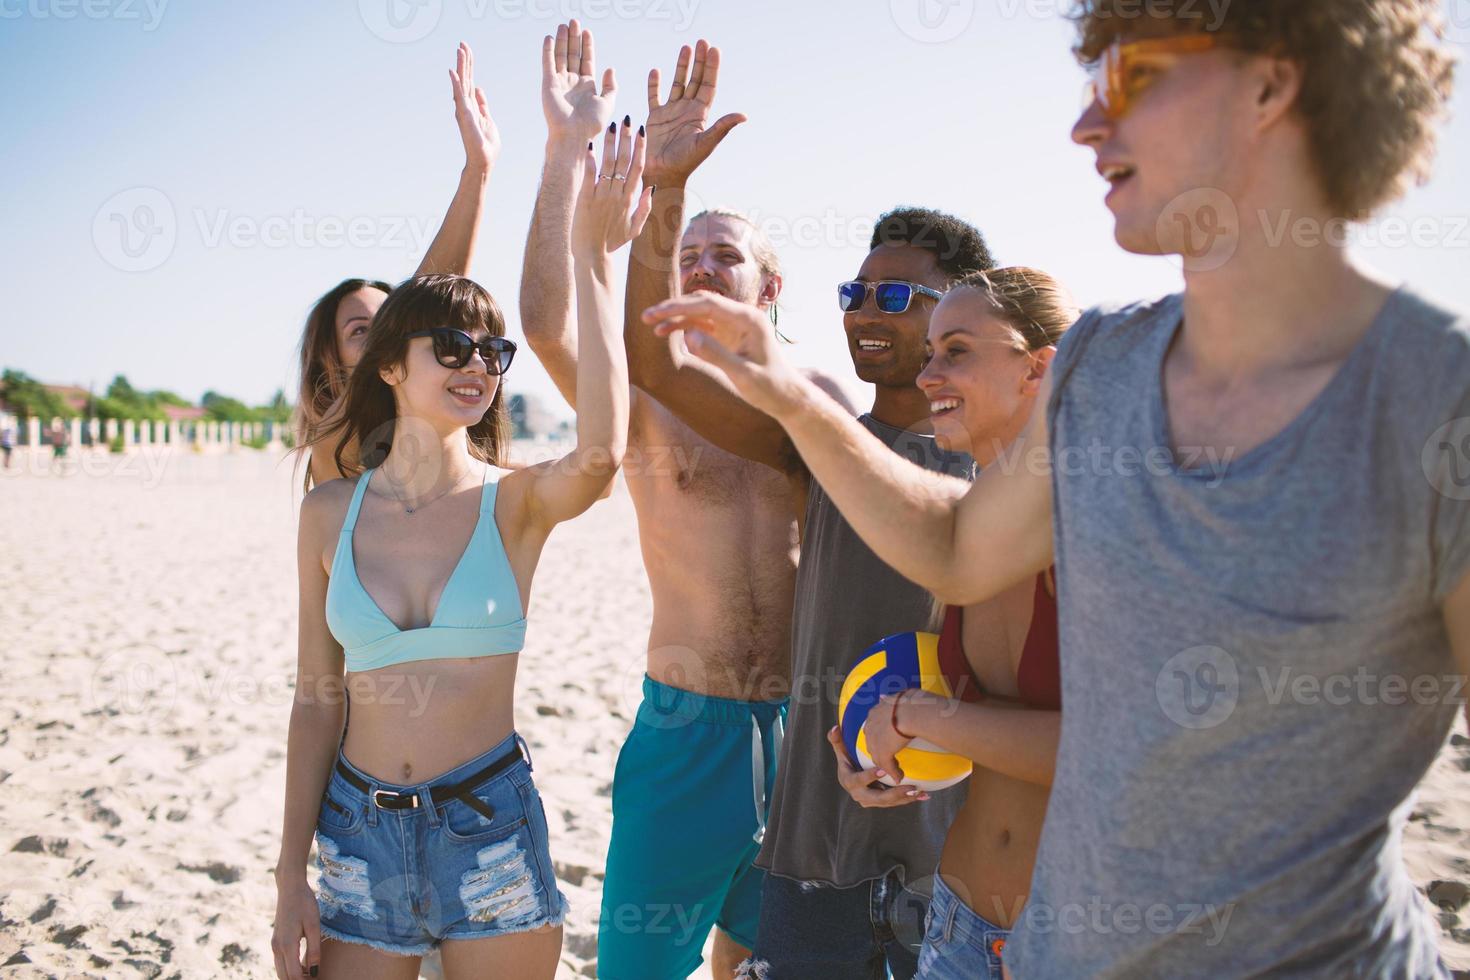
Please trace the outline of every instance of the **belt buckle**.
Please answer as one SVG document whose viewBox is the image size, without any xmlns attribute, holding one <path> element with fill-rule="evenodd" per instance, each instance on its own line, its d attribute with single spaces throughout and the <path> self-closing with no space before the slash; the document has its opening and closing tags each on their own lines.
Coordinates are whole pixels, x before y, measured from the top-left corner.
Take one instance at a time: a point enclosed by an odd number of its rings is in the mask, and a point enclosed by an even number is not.
<svg viewBox="0 0 1470 980">
<path fill-rule="evenodd" d="M 378 789 L 373 792 L 372 797 L 375 806 L 382 808 L 387 808 L 379 797 L 386 796 L 391 799 L 402 799 L 406 798 L 410 800 L 410 805 L 415 808 L 419 806 L 418 794 L 410 794 L 406 797 L 402 794 L 392 791 L 382 789 Z"/>
</svg>

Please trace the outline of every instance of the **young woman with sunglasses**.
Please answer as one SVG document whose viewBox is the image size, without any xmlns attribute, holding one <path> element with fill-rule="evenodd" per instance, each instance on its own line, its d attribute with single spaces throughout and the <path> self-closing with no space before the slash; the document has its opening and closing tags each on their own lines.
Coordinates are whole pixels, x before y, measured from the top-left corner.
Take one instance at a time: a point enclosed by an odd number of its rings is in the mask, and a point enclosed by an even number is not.
<svg viewBox="0 0 1470 980">
<path fill-rule="evenodd" d="M 914 788 L 873 789 L 874 779 L 903 777 L 895 757 L 914 737 L 921 737 L 975 761 L 966 799 L 946 838 L 926 919 L 918 976 L 930 980 L 1001 979 L 1002 955 L 1009 930 L 1025 904 L 1049 794 L 1062 718 L 1055 579 L 1050 569 L 978 604 L 942 607 L 937 618 L 941 660 L 962 696 L 948 701 L 917 691 L 886 698 L 869 716 L 865 733 L 875 767 L 860 772 L 847 758 L 837 729 L 828 733 L 836 755 L 839 781 L 859 805 L 882 807 L 926 802 L 927 794 L 908 795 Z M 935 436 L 941 447 L 970 454 L 981 469 L 999 464 L 1030 416 L 1057 343 L 1079 314 L 1062 286 L 1043 271 L 1012 267 L 969 276 L 955 284 L 936 308 L 929 325 L 925 365 L 916 382 L 929 400 Z"/>
<path fill-rule="evenodd" d="M 561 945 L 565 901 L 555 887 L 545 817 L 532 777 L 529 754 L 513 723 L 513 688 L 532 579 L 545 540 L 556 524 L 582 514 L 610 485 L 626 449 L 629 377 L 611 286 L 611 254 L 637 234 L 651 205 L 646 192 L 633 210 L 643 164 L 643 140 L 626 133 L 605 154 L 600 178 L 590 150 L 573 223 L 579 353 L 577 445 L 568 456 L 511 472 L 503 467 L 509 427 L 500 378 L 514 354 L 496 301 L 470 280 L 454 276 L 419 277 L 397 287 L 375 317 L 338 418 L 323 435 L 338 442 L 337 461 L 367 468 L 354 480 L 328 480 L 305 496 L 299 529 L 300 651 L 287 757 L 287 784 L 274 945 L 278 976 L 416 977 L 420 956 L 439 947 L 446 977 L 552 977 Z M 307 885 L 306 859 L 315 831 L 320 869 L 319 895 Z M 353 723 L 343 738 L 344 694 L 352 697 Z M 362 445 L 361 461 L 346 461 L 343 446 Z"/>
<path fill-rule="evenodd" d="M 317 301 L 309 312 L 299 346 L 300 380 L 294 428 L 298 448 L 313 442 L 332 418 L 347 387 L 347 379 L 361 357 L 369 322 L 393 289 L 386 281 L 352 278 L 340 282 Z M 484 90 L 474 85 L 474 56 L 468 44 L 458 46 L 456 68 L 450 70 L 456 121 L 465 147 L 465 166 L 446 217 L 414 275 L 444 274 L 467 275 L 474 250 L 488 180 L 500 150 L 500 134 L 488 111 Z M 357 470 L 341 470 L 334 460 L 337 446 L 317 445 L 310 452 L 303 490 L 337 477 L 354 475 Z M 348 447 L 348 459 L 356 455 L 356 447 Z"/>
</svg>

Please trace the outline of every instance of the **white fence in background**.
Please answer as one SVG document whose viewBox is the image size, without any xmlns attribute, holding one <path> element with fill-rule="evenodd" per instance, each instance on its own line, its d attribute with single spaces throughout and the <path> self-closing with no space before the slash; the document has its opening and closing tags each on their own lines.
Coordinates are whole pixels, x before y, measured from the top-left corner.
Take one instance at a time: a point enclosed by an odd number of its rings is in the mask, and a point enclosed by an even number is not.
<svg viewBox="0 0 1470 980">
<path fill-rule="evenodd" d="M 262 440 L 273 449 L 282 446 L 286 425 L 278 422 L 225 422 L 210 420 L 169 421 L 89 418 L 56 419 L 44 426 L 39 418 L 18 419 L 14 416 L 0 414 L 0 430 L 10 427 L 15 431 L 15 449 L 51 447 L 58 441 L 54 435 L 59 426 L 69 435 L 69 449 L 109 448 L 120 437 L 123 451 L 136 447 L 157 446 L 193 447 L 203 451 L 227 451 Z"/>
</svg>

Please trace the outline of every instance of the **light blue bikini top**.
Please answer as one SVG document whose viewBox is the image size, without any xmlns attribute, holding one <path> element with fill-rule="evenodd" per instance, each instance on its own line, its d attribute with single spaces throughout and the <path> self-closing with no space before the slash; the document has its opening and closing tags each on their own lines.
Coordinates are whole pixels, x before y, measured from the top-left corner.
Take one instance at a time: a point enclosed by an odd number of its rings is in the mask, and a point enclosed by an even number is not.
<svg viewBox="0 0 1470 980">
<path fill-rule="evenodd" d="M 344 650 L 346 670 L 364 671 L 404 662 L 444 658 L 460 658 L 515 653 L 523 648 L 526 623 L 517 584 L 494 518 L 497 482 L 488 480 L 483 484 L 478 520 L 464 551 L 445 585 L 429 626 L 400 630 L 361 585 L 353 558 L 352 538 L 362 499 L 374 467 L 360 475 L 339 536 L 330 572 L 325 611 L 329 630 Z"/>
</svg>

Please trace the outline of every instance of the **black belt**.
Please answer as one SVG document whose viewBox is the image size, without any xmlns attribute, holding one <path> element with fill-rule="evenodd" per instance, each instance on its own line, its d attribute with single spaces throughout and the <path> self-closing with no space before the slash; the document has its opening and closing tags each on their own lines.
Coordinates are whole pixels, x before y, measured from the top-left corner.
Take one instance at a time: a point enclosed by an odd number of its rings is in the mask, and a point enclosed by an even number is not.
<svg viewBox="0 0 1470 980">
<path fill-rule="evenodd" d="M 438 802 L 456 797 L 488 819 L 494 819 L 495 810 L 473 795 L 469 791 L 507 769 L 523 758 L 518 739 L 516 744 L 502 756 L 458 782 L 441 786 L 429 785 L 433 796 Z M 372 790 L 371 784 L 356 774 L 339 759 L 335 769 L 347 782 L 365 793 L 370 793 L 373 803 L 381 809 L 398 810 L 414 809 L 421 805 L 419 793 L 403 793 L 382 789 Z"/>
</svg>

